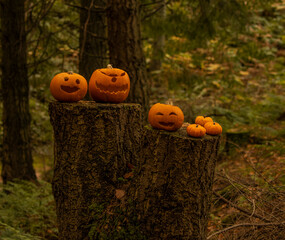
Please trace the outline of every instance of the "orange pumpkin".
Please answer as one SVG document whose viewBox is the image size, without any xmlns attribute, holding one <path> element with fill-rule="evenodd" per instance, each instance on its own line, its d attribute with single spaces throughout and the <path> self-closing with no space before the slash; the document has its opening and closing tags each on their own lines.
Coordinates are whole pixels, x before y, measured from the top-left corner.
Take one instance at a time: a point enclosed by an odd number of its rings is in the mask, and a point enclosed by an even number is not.
<svg viewBox="0 0 285 240">
<path fill-rule="evenodd" d="M 187 128 L 186 130 L 188 135 L 194 137 L 203 137 L 206 133 L 206 129 L 202 126 L 198 124 L 190 124 Z"/>
<path fill-rule="evenodd" d="M 222 127 L 216 122 L 209 122 L 204 125 L 204 126 L 206 130 L 206 133 L 210 135 L 218 135 L 222 133 Z"/>
<path fill-rule="evenodd" d="M 208 122 L 213 122 L 212 118 L 208 117 L 201 116 L 197 116 L 195 120 L 195 123 L 200 125 L 203 126 Z"/>
<path fill-rule="evenodd" d="M 182 111 L 179 107 L 170 105 L 157 103 L 157 104 L 153 105 L 150 110 L 148 116 L 148 120 L 152 127 L 158 129 L 162 129 L 168 131 L 175 131 L 179 129 L 182 125 L 184 121 L 184 115 Z"/>
<path fill-rule="evenodd" d="M 117 68 L 113 68 L 109 64 L 107 68 L 99 69 L 95 70 L 92 75 L 89 82 L 89 91 L 90 95 L 95 101 L 102 102 L 119 103 L 124 101 L 128 96 L 130 89 L 130 80 L 128 74 L 123 70 Z"/>
<path fill-rule="evenodd" d="M 83 99 L 87 92 L 87 83 L 86 79 L 82 76 L 78 74 L 71 72 L 64 72 L 56 75 L 54 77 L 51 81 L 50 86 L 50 91 L 54 98 L 59 101 L 70 102 L 75 102 L 80 100 Z"/>
</svg>

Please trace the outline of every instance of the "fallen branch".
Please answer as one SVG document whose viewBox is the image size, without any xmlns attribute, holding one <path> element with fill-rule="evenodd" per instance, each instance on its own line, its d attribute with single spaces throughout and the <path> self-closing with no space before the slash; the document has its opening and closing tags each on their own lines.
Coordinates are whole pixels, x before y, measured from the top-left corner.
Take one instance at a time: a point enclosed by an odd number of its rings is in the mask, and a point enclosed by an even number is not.
<svg viewBox="0 0 285 240">
<path fill-rule="evenodd" d="M 207 239 L 211 239 L 214 236 L 229 230 L 239 227 L 248 227 L 252 226 L 257 227 L 270 226 L 274 225 L 276 226 L 285 225 L 285 222 L 272 222 L 270 223 L 244 223 L 233 225 L 231 226 L 216 232 L 208 236 Z"/>
<path fill-rule="evenodd" d="M 254 211 L 251 212 L 253 213 L 251 213 L 245 209 L 242 208 L 232 202 L 228 200 L 218 193 L 214 191 L 213 194 L 218 197 L 222 200 L 230 205 L 235 208 L 242 212 L 251 217 L 253 217 L 263 220 L 263 221 L 268 223 L 271 222 L 267 219 L 263 217 L 258 214 L 254 213 Z"/>
</svg>

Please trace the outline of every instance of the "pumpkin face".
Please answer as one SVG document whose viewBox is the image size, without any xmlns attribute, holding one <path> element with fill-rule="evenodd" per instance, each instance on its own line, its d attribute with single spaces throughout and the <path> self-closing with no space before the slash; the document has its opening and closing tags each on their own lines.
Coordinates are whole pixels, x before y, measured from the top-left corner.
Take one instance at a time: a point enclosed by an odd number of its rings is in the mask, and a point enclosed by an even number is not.
<svg viewBox="0 0 285 240">
<path fill-rule="evenodd" d="M 190 124 L 187 128 L 186 130 L 188 135 L 194 137 L 203 137 L 206 133 L 206 129 L 202 126 L 198 124 Z"/>
<path fill-rule="evenodd" d="M 123 70 L 117 68 L 113 68 L 108 64 L 108 68 L 100 69 L 95 70 L 90 78 L 89 85 L 89 91 L 90 95 L 95 101 L 102 102 L 119 103 L 124 101 L 128 96 L 130 89 L 130 80 L 128 74 Z"/>
<path fill-rule="evenodd" d="M 78 74 L 71 72 L 65 72 L 57 74 L 51 81 L 50 86 L 50 91 L 54 98 L 59 101 L 70 102 L 75 102 L 80 100 L 83 99 L 87 92 L 87 83 L 86 79 L 82 76 Z"/>
<path fill-rule="evenodd" d="M 157 103 L 157 104 L 153 105 L 150 110 L 148 116 L 148 120 L 152 127 L 158 129 L 162 129 L 168 131 L 175 131 L 179 129 L 182 125 L 184 121 L 184 115 L 182 111 L 179 107 L 170 105 Z"/>
<path fill-rule="evenodd" d="M 200 125 L 203 126 L 208 122 L 213 122 L 212 118 L 209 117 L 197 116 L 195 120 L 195 123 Z"/>
<path fill-rule="evenodd" d="M 222 127 L 216 122 L 209 122 L 204 125 L 204 126 L 206 130 L 206 133 L 210 135 L 218 135 L 222 133 Z"/>
</svg>

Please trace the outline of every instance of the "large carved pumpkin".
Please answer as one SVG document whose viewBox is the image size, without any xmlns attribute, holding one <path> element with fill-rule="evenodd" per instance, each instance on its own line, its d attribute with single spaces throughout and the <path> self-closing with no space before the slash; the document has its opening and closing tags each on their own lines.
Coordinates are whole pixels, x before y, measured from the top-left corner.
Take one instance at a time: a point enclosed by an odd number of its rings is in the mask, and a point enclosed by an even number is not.
<svg viewBox="0 0 285 240">
<path fill-rule="evenodd" d="M 89 84 L 89 91 L 90 95 L 95 101 L 102 102 L 119 103 L 124 101 L 128 96 L 130 89 L 130 80 L 128 74 L 123 70 L 117 68 L 113 68 L 109 64 L 108 67 L 94 71 L 90 79 Z"/>
<path fill-rule="evenodd" d="M 71 72 L 65 72 L 57 74 L 51 81 L 50 86 L 50 91 L 54 98 L 59 101 L 70 102 L 75 102 L 80 100 L 83 99 L 87 92 L 87 83 L 86 79 L 82 76 L 78 74 Z"/>
<path fill-rule="evenodd" d="M 179 107 L 166 104 L 162 104 L 158 103 L 154 105 L 153 105 L 150 110 L 148 116 L 148 120 L 152 127 L 157 129 L 161 129 L 169 131 L 175 131 L 179 129 L 182 125 L 184 121 L 184 115 L 182 111 Z"/>
</svg>

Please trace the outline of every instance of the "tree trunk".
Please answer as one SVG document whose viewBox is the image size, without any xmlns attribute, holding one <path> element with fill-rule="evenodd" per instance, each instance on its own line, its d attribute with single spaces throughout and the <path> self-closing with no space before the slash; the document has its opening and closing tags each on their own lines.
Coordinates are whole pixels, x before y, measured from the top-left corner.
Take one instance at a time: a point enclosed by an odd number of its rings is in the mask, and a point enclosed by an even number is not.
<svg viewBox="0 0 285 240">
<path fill-rule="evenodd" d="M 89 80 L 93 72 L 97 69 L 106 67 L 107 63 L 107 37 L 106 24 L 107 24 L 105 11 L 104 10 L 106 4 L 105 0 L 81 0 L 80 23 L 80 40 L 79 69 L 79 73 Z"/>
<path fill-rule="evenodd" d="M 5 183 L 14 179 L 35 180 L 36 176 L 33 168 L 32 163 L 30 128 L 29 97 L 29 85 L 27 71 L 25 20 L 25 15 L 24 0 L 20 0 L 16 2 L 8 0 L 2 0 L 1 5 L 2 53 L 2 80 L 3 102 L 3 145 L 2 174 L 3 182 Z"/>
<path fill-rule="evenodd" d="M 152 45 L 152 58 L 150 63 L 150 67 L 151 71 L 154 71 L 161 70 L 162 62 L 162 60 L 164 56 L 165 36 L 165 33 L 163 32 L 159 32 L 161 33 L 154 33 L 154 39 Z M 165 21 L 166 17 L 166 4 L 165 0 L 162 0 L 161 3 L 162 7 L 157 13 L 156 18 L 159 19 L 157 22 Z"/>
<path fill-rule="evenodd" d="M 127 165 L 131 164 L 136 165 L 140 159 L 141 139 L 142 132 L 141 121 L 141 107 L 137 104 L 100 104 L 93 102 L 81 101 L 77 103 L 67 103 L 53 102 L 49 104 L 49 109 L 51 120 L 54 130 L 54 158 L 55 162 L 54 171 L 54 175 L 52 183 L 53 187 L 53 193 L 55 197 L 60 239 L 70 239 L 79 240 L 86 239 L 90 230 L 90 226 L 88 226 L 94 217 L 90 212 L 91 205 L 101 206 L 102 202 L 107 205 L 115 198 L 116 189 L 121 189 L 121 179 L 128 170 Z"/>
<path fill-rule="evenodd" d="M 212 189 L 215 167 L 220 138 L 206 135 L 204 138 L 191 138 L 186 135 L 186 124 L 176 132 L 171 133 L 153 129 L 148 127 L 146 131 L 143 146 L 144 159 L 134 183 L 131 186 L 128 194 L 135 204 L 134 208 L 141 224 L 141 233 L 149 239 L 178 239 L 205 240 L 207 225 L 210 209 Z"/>
<path fill-rule="evenodd" d="M 134 102 L 142 105 L 144 119 L 146 119 L 149 108 L 149 82 L 147 76 L 145 60 L 141 40 L 140 26 L 139 5 L 139 0 L 108 0 L 107 23 L 108 21 L 108 42 L 110 59 L 110 63 L 115 67 L 121 68 L 128 72 L 131 82 L 131 88 L 129 96 L 127 100 L 129 102 Z"/>
</svg>

